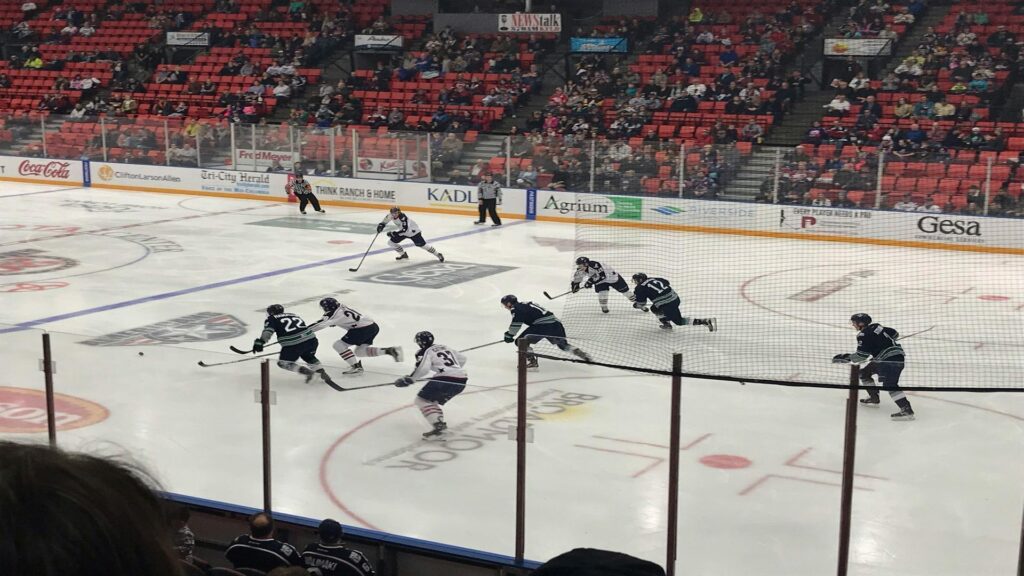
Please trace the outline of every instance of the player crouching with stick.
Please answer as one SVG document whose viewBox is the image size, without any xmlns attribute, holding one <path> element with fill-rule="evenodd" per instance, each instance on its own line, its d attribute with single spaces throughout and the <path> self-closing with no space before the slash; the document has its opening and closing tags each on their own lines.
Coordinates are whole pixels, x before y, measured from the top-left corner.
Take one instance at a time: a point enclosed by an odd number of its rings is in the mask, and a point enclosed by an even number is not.
<svg viewBox="0 0 1024 576">
<path fill-rule="evenodd" d="M 468 375 L 465 369 L 466 357 L 462 354 L 443 345 L 434 343 L 434 337 L 431 332 L 421 331 L 416 334 L 414 339 L 419 349 L 415 356 L 417 364 L 412 374 L 395 380 L 395 386 L 406 387 L 425 377 L 430 372 L 434 373 L 420 390 L 414 402 L 427 422 L 432 426 L 432 430 L 422 434 L 423 438 L 429 439 L 441 436 L 447 429 L 442 406 L 465 389 L 468 379 Z"/>
<path fill-rule="evenodd" d="M 400 244 L 405 240 L 411 240 L 414 245 L 436 256 L 440 262 L 445 262 L 444 256 L 425 241 L 417 224 L 405 215 L 398 206 L 390 208 L 388 216 L 376 226 L 378 235 L 390 226 L 388 233 L 389 244 L 399 255 L 396 260 L 408 259 L 408 255 Z"/>
<path fill-rule="evenodd" d="M 501 305 L 512 313 L 512 322 L 504 335 L 504 341 L 511 344 L 516 340 L 516 336 L 524 324 L 530 326 L 518 337 L 527 340 L 531 345 L 545 339 L 562 350 L 573 354 L 585 362 L 591 362 L 591 357 L 581 350 L 571 345 L 567 341 L 564 325 L 549 311 L 532 302 L 520 303 L 515 295 L 506 295 L 501 300 Z M 534 369 L 538 367 L 538 360 L 532 349 L 528 349 L 527 356 L 527 368 Z"/>
<path fill-rule="evenodd" d="M 712 332 L 717 330 L 717 318 L 693 318 L 681 316 L 680 308 L 681 302 L 679 296 L 671 287 L 666 279 L 660 278 L 650 278 L 644 273 L 636 273 L 631 277 L 636 287 L 634 292 L 635 298 L 634 308 L 642 309 L 647 300 L 651 301 L 650 309 L 660 321 L 662 329 L 671 330 L 674 325 L 684 325 L 705 326 Z"/>
<path fill-rule="evenodd" d="M 315 374 L 319 374 L 323 380 L 329 384 L 333 383 L 315 355 L 318 347 L 318 341 L 313 330 L 306 325 L 302 318 L 294 314 L 285 312 L 281 304 L 273 304 L 266 308 L 267 316 L 261 336 L 254 340 L 252 351 L 256 353 L 262 352 L 267 342 L 275 333 L 281 348 L 277 364 L 280 368 L 304 375 L 308 384 Z M 308 366 L 302 366 L 295 361 L 301 358 Z"/>
</svg>

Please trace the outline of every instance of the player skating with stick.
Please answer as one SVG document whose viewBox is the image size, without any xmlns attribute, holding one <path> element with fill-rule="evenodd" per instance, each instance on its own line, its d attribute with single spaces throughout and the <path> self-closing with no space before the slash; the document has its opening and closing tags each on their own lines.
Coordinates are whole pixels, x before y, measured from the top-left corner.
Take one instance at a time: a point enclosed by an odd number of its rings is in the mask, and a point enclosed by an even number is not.
<svg viewBox="0 0 1024 576">
<path fill-rule="evenodd" d="M 892 420 L 907 421 L 915 419 L 915 412 L 898 383 L 905 364 L 905 353 L 898 341 L 900 337 L 896 330 L 873 322 L 871 317 L 864 313 L 857 313 L 850 317 L 851 325 L 858 331 L 856 352 L 837 354 L 832 358 L 835 363 L 868 363 L 860 369 L 860 382 L 867 389 L 868 397 L 860 400 L 861 404 L 868 406 L 878 406 L 880 402 L 878 390 L 871 376 L 876 375 L 883 389 L 887 390 L 899 408 L 899 412 L 891 414 Z"/>
<path fill-rule="evenodd" d="M 408 259 L 408 255 L 400 244 L 405 240 L 411 240 L 415 246 L 419 247 L 436 256 L 440 262 L 445 262 L 444 256 L 422 238 L 421 231 L 415 222 L 407 217 L 398 207 L 392 207 L 388 215 L 377 227 L 377 232 L 381 233 L 388 227 L 389 244 L 399 255 L 396 260 Z"/>
<path fill-rule="evenodd" d="M 322 367 L 315 354 L 318 347 L 318 340 L 312 331 L 299 316 L 285 312 L 281 304 L 267 306 L 267 316 L 261 336 L 254 340 L 252 351 L 260 354 L 271 336 L 276 334 L 277 340 L 281 347 L 277 364 L 280 368 L 304 375 L 307 383 L 318 373 L 325 382 L 330 382 L 330 378 Z M 307 365 L 299 365 L 296 361 L 301 358 Z"/>
<path fill-rule="evenodd" d="M 406 387 L 432 373 L 427 382 L 419 391 L 414 402 L 433 429 L 423 434 L 424 438 L 428 439 L 441 436 L 447 428 L 443 412 L 442 406 L 465 389 L 469 374 L 465 371 L 466 357 L 461 353 L 441 344 L 435 344 L 433 333 L 422 331 L 415 334 L 415 341 L 419 349 L 416 355 L 417 366 L 409 376 L 397 379 L 394 384 L 399 387 Z"/>
<path fill-rule="evenodd" d="M 371 347 L 379 331 L 379 326 L 369 317 L 353 309 L 343 305 L 331 296 L 322 300 L 318 303 L 326 315 L 310 329 L 314 332 L 330 326 L 335 326 L 346 330 L 346 335 L 334 343 L 333 347 L 350 367 L 344 374 L 357 374 L 364 371 L 361 363 L 355 357 L 370 357 L 389 355 L 397 362 L 401 362 L 403 358 L 401 347 Z"/>
<path fill-rule="evenodd" d="M 608 292 L 611 287 L 625 296 L 633 303 L 635 298 L 624 279 L 619 276 L 613 269 L 600 263 L 581 256 L 575 260 L 577 268 L 574 274 L 571 284 L 570 292 L 575 293 L 581 288 L 581 282 L 584 288 L 593 287 L 597 295 L 603 313 L 608 313 Z"/>
<path fill-rule="evenodd" d="M 512 322 L 504 335 L 504 341 L 510 343 L 515 342 L 517 334 L 525 323 L 528 327 L 519 337 L 528 341 L 531 345 L 545 339 L 562 350 L 573 354 L 586 362 L 590 362 L 591 358 L 585 353 L 567 342 L 566 333 L 563 325 L 552 313 L 532 302 L 520 303 L 515 295 L 506 295 L 501 300 L 501 305 L 512 313 Z M 536 356 L 528 348 L 527 357 L 527 368 L 537 368 L 539 363 Z"/>
<path fill-rule="evenodd" d="M 633 306 L 641 310 L 647 301 L 651 301 L 650 309 L 660 321 L 662 329 L 671 330 L 673 324 L 682 326 L 686 325 L 705 326 L 712 332 L 717 330 L 717 318 L 693 318 L 681 316 L 680 308 L 681 302 L 679 296 L 671 287 L 666 279 L 660 278 L 650 278 L 644 273 L 636 273 L 631 277 L 636 287 L 634 293 L 636 301 Z"/>
</svg>

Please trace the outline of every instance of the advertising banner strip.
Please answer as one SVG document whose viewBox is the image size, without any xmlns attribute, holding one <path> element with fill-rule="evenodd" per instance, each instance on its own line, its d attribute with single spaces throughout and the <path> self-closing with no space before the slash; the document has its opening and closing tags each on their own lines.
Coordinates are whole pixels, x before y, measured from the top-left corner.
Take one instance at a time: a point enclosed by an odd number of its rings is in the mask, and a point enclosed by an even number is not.
<svg viewBox="0 0 1024 576">
<path fill-rule="evenodd" d="M 570 50 L 574 53 L 627 53 L 627 39 L 622 37 L 602 38 L 574 37 L 570 41 Z"/>
<path fill-rule="evenodd" d="M 561 15 L 557 13 L 549 14 L 521 13 L 515 13 L 511 14 L 498 14 L 498 32 L 543 33 L 554 33 L 561 32 Z"/>
<path fill-rule="evenodd" d="M 56 160 L 52 159 L 4 156 L 0 156 L 0 180 L 25 183 L 44 184 L 63 184 L 70 187 L 83 185 L 82 161 L 73 160 Z"/>
</svg>

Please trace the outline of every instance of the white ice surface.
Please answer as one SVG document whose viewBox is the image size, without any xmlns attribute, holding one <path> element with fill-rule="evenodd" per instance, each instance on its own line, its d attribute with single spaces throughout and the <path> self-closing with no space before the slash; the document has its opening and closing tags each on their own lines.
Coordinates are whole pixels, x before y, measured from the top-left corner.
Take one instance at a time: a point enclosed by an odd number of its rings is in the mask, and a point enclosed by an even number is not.
<svg viewBox="0 0 1024 576">
<path fill-rule="evenodd" d="M 574 229 L 564 224 L 509 222 L 503 229 L 473 228 L 468 218 L 413 213 L 429 240 L 455 235 L 436 244 L 451 262 L 508 265 L 512 270 L 438 290 L 353 281 L 354 277 L 396 269 L 392 254 L 371 254 L 360 273 L 349 273 L 372 235 L 247 225 L 298 214 L 294 205 L 167 195 L 5 184 L 0 191 L 0 251 L 41 250 L 34 258 L 73 258 L 73 267 L 43 273 L 0 258 L 0 327 L 25 327 L 0 334 L 1 387 L 42 389 L 38 364 L 42 328 L 52 334 L 58 392 L 103 405 L 110 415 L 99 423 L 59 433 L 62 447 L 107 453 L 125 449 L 150 468 L 169 491 L 244 505 L 260 506 L 260 441 L 257 361 L 203 369 L 196 364 L 239 359 L 226 346 L 248 347 L 259 332 L 267 304 L 308 300 L 288 308 L 311 321 L 319 316 L 316 297 L 333 294 L 380 323 L 379 345 L 403 345 L 411 359 L 414 333 L 431 329 L 439 341 L 460 349 L 499 339 L 509 321 L 497 302 L 506 292 L 542 302 L 541 290 L 564 291 L 575 254 L 550 246 L 552 239 L 573 240 Z M 501 344 L 469 353 L 470 387 L 444 409 L 454 432 L 446 444 L 419 441 L 426 425 L 412 403 L 416 388 L 381 388 L 340 393 L 272 367 L 274 509 L 505 554 L 513 553 L 515 446 L 502 432 L 515 412 L 515 366 L 511 345 Z M 712 368 L 730 365 L 753 372 L 765 361 L 749 335 L 770 328 L 772 351 L 799 341 L 815 354 L 849 351 L 854 337 L 843 319 L 864 305 L 868 290 L 855 286 L 809 305 L 789 298 L 793 289 L 861 269 L 865 260 L 876 272 L 869 309 L 909 330 L 939 324 L 907 352 L 930 361 L 904 373 L 906 382 L 941 381 L 943 357 L 972 358 L 1013 368 L 1020 348 L 1022 258 L 719 236 L 690 235 L 690 245 L 732 261 L 716 274 L 676 279 L 687 306 L 719 316 L 721 332 L 677 328 Z M 835 570 L 845 391 L 686 380 L 683 393 L 679 562 L 688 574 L 819 576 Z M 889 422 L 892 401 L 860 413 L 853 519 L 852 575 L 1012 575 L 1024 502 L 1024 395 L 924 392 L 910 395 L 919 416 L 914 423 Z M 528 452 L 527 557 L 542 560 L 578 545 L 613 549 L 664 562 L 669 390 L 667 378 L 546 361 L 529 384 L 535 439 Z M 85 340 L 200 312 L 228 313 L 247 325 L 237 338 L 169 346 L 87 346 Z M 386 382 L 412 369 L 385 358 L 364 359 L 368 373 L 341 381 L 347 386 Z M 358 223 L 379 222 L 381 211 L 327 207 L 327 214 L 304 217 Z M 337 374 L 342 363 L 330 346 L 341 331 L 322 332 L 319 356 Z M 636 313 L 613 295 L 613 316 Z M 430 262 L 432 256 L 413 247 L 409 264 Z M 40 442 L 46 434 L 7 434 L 0 437 Z M 587 395 L 587 402 L 567 407 L 566 395 Z M 66 287 L 26 292 L 32 286 L 64 282 Z M 953 261 L 956 273 L 932 274 Z M 558 314 L 565 300 L 544 304 Z"/>
</svg>

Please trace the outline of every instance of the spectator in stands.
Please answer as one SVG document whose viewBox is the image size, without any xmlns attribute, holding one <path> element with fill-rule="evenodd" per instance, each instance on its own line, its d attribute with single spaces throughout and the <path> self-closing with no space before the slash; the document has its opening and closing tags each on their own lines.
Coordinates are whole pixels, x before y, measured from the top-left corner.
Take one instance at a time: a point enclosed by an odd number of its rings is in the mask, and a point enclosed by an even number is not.
<svg viewBox="0 0 1024 576">
<path fill-rule="evenodd" d="M 270 173 L 283 173 L 288 172 L 286 168 L 282 166 L 279 159 L 273 159 L 271 165 L 264 171 Z"/>
<path fill-rule="evenodd" d="M 947 99 L 943 98 L 933 106 L 931 113 L 932 118 L 939 120 L 946 120 L 955 118 L 957 111 L 956 106 L 950 103 Z"/>
<path fill-rule="evenodd" d="M 231 562 L 236 569 L 244 568 L 268 572 L 274 568 L 281 566 L 304 566 L 302 558 L 294 547 L 274 538 L 274 521 L 270 514 L 265 512 L 259 512 L 251 516 L 249 520 L 250 530 L 249 534 L 239 536 L 231 543 L 225 554 L 227 560 Z"/>
<path fill-rule="evenodd" d="M 836 116 L 843 116 L 849 113 L 851 105 L 844 94 L 837 94 L 829 103 L 824 106 L 827 115 Z"/>
<path fill-rule="evenodd" d="M 159 499 L 153 490 L 154 482 L 141 470 L 130 463 L 65 452 L 42 444 L 22 444 L 0 441 L 0 535 L 0 574 L 74 574 L 82 576 L 178 576 L 178 561 L 166 529 Z"/>
</svg>

